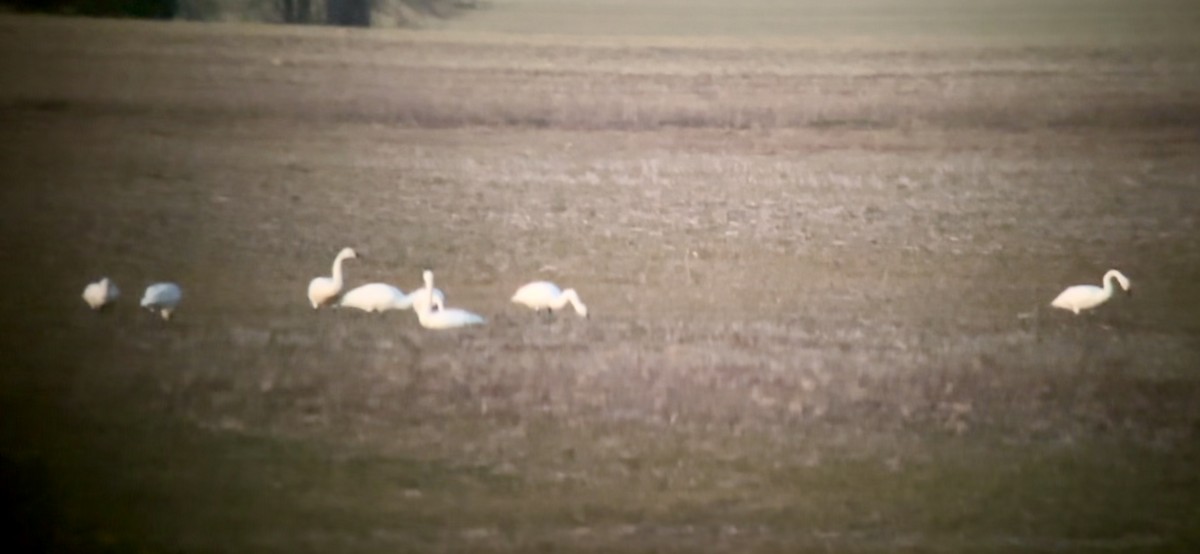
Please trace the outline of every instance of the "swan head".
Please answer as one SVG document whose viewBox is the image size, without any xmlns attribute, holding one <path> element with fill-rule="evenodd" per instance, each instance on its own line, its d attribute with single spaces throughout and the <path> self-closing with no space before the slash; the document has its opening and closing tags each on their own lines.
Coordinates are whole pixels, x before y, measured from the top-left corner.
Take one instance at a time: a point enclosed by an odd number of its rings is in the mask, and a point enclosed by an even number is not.
<svg viewBox="0 0 1200 554">
<path fill-rule="evenodd" d="M 590 318 L 588 308 L 583 302 L 579 300 L 577 295 L 573 295 L 575 300 L 573 303 L 576 312 L 579 317 L 586 318 Z"/>
<path fill-rule="evenodd" d="M 568 289 L 562 292 L 562 296 L 566 298 L 573 306 L 578 316 L 585 318 L 589 318 L 589 312 L 587 306 L 583 303 L 575 289 Z"/>
<path fill-rule="evenodd" d="M 344 259 L 356 259 L 361 257 L 355 250 L 349 247 L 347 247 L 342 249 L 339 253 L 337 257 Z"/>
<path fill-rule="evenodd" d="M 433 272 L 427 269 L 423 271 L 423 280 L 424 284 L 428 287 L 432 287 L 433 281 Z"/>
</svg>

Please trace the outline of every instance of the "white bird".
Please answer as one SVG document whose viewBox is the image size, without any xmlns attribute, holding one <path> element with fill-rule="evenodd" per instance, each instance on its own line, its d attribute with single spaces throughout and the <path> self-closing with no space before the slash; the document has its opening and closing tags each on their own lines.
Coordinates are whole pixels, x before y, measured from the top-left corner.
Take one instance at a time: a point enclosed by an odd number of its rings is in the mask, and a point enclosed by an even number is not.
<svg viewBox="0 0 1200 554">
<path fill-rule="evenodd" d="M 412 307 L 406 295 L 398 288 L 382 283 L 370 283 L 353 289 L 343 294 L 340 300 L 336 305 L 340 307 L 354 308 L 368 312 L 384 312 L 389 310 L 406 309 Z"/>
<path fill-rule="evenodd" d="M 342 307 L 354 308 L 369 312 L 383 312 L 391 310 L 404 310 L 412 308 L 418 303 L 428 309 L 430 305 L 429 294 L 424 287 L 406 295 L 401 289 L 384 283 L 370 283 L 351 290 L 343 294 L 337 306 Z M 443 292 L 437 289 L 433 289 L 433 306 L 444 307 L 445 296 Z"/>
<path fill-rule="evenodd" d="M 574 289 L 561 290 L 556 284 L 546 281 L 535 281 L 527 284 L 519 288 L 511 298 L 512 302 L 526 306 L 538 312 L 545 307 L 550 314 L 552 310 L 564 308 L 569 302 L 580 317 L 588 317 L 588 310 Z"/>
<path fill-rule="evenodd" d="M 176 309 L 182 298 L 182 293 L 180 287 L 174 283 L 164 282 L 150 285 L 146 290 L 141 301 L 141 306 L 153 312 L 158 311 L 164 320 L 169 320 L 173 311 Z"/>
<path fill-rule="evenodd" d="M 432 311 L 430 306 L 414 303 L 413 307 L 418 316 L 419 322 L 423 327 L 430 329 L 447 329 L 485 323 L 484 318 L 471 312 L 460 309 L 439 307 L 436 311 Z M 433 273 L 425 269 L 423 276 L 425 283 L 425 288 L 432 296 L 433 286 Z"/>
<path fill-rule="evenodd" d="M 318 308 L 329 303 L 338 296 L 343 286 L 342 263 L 344 259 L 359 258 L 353 248 L 342 248 L 335 259 L 332 268 L 332 277 L 317 277 L 310 282 L 308 288 L 308 297 L 314 309 Z"/>
<path fill-rule="evenodd" d="M 445 294 L 439 289 L 422 287 L 412 292 L 406 297 L 409 304 L 415 310 L 420 309 L 431 311 L 435 308 L 440 311 L 445 309 Z"/>
<path fill-rule="evenodd" d="M 1116 279 L 1124 291 L 1131 295 L 1132 287 L 1129 279 L 1116 269 L 1107 271 L 1102 279 L 1103 288 L 1093 285 L 1082 285 L 1072 286 L 1064 290 L 1051 302 L 1050 306 L 1072 311 L 1077 315 L 1082 310 L 1090 309 L 1098 306 L 1110 299 L 1114 290 L 1112 280 Z"/>
<path fill-rule="evenodd" d="M 94 310 L 100 310 L 107 304 L 112 302 L 119 298 L 120 292 L 116 285 L 109 278 L 105 277 L 98 281 L 88 284 L 85 288 L 82 294 L 83 300 Z"/>
</svg>

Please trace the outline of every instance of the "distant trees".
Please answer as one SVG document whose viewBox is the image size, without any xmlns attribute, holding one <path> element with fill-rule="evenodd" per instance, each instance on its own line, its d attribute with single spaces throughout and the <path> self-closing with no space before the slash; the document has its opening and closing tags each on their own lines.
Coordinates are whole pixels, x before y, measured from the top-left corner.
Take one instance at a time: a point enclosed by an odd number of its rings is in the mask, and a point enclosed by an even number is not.
<svg viewBox="0 0 1200 554">
<path fill-rule="evenodd" d="M 173 18 L 177 10 L 177 0 L 0 0 L 0 4 L 10 6 L 19 11 L 45 12 L 94 16 L 118 16 L 148 18 Z"/>
<path fill-rule="evenodd" d="M 74 15 L 200 20 L 231 20 L 280 22 L 290 24 L 322 24 L 343 26 L 368 27 L 381 22 L 385 26 L 413 24 L 423 18 L 442 19 L 452 17 L 465 10 L 478 9 L 481 4 L 475 0 L 0 0 L 0 6 L 8 6 L 16 10 Z"/>
<path fill-rule="evenodd" d="M 311 0 L 280 0 L 280 10 L 282 18 L 285 23 L 302 24 L 309 24 L 312 20 L 312 11 Z"/>
<path fill-rule="evenodd" d="M 332 25 L 369 27 L 371 23 L 371 0 L 326 0 L 326 23 Z"/>
</svg>

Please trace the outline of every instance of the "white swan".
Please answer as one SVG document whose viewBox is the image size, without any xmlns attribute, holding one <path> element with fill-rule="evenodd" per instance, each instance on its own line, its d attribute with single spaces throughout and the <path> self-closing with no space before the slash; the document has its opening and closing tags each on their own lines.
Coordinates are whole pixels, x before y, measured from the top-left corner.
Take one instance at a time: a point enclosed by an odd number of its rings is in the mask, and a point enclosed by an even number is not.
<svg viewBox="0 0 1200 554">
<path fill-rule="evenodd" d="M 345 293 L 337 303 L 338 307 L 356 308 L 368 312 L 384 312 L 389 310 L 408 309 L 411 305 L 403 291 L 393 286 L 382 283 L 370 283 L 353 289 Z"/>
<path fill-rule="evenodd" d="M 351 259 L 359 257 L 353 249 L 348 247 L 342 249 L 335 258 L 332 268 L 332 277 L 317 277 L 310 282 L 308 288 L 308 297 L 314 309 L 318 308 L 329 303 L 338 296 L 343 286 L 342 263 L 343 259 Z"/>
<path fill-rule="evenodd" d="M 98 281 L 88 284 L 85 288 L 82 294 L 83 300 L 94 310 L 100 310 L 107 304 L 112 302 L 119 298 L 120 292 L 116 285 L 109 278 L 105 277 Z"/>
<path fill-rule="evenodd" d="M 1098 306 L 1109 300 L 1114 290 L 1112 279 L 1116 279 L 1128 294 L 1132 295 L 1132 288 L 1129 279 L 1117 270 L 1113 269 L 1105 273 L 1102 279 L 1103 288 L 1093 285 L 1082 285 L 1072 286 L 1064 290 L 1051 302 L 1050 306 L 1072 311 L 1077 315 L 1082 310 L 1090 309 Z"/>
<path fill-rule="evenodd" d="M 414 310 L 422 309 L 427 311 L 431 311 L 435 308 L 440 311 L 445 309 L 445 294 L 439 289 L 422 287 L 410 293 L 407 297 L 407 301 Z"/>
<path fill-rule="evenodd" d="M 484 317 L 462 309 L 441 307 L 433 312 L 430 306 L 415 303 L 413 307 L 417 314 L 421 326 L 430 329 L 447 329 L 485 323 Z M 433 286 L 433 273 L 426 269 L 422 274 L 425 282 L 425 288 L 432 296 Z"/>
<path fill-rule="evenodd" d="M 151 311 L 158 311 L 164 320 L 169 320 L 173 311 L 176 309 L 182 298 L 182 293 L 180 287 L 174 283 L 164 282 L 150 285 L 146 290 L 141 301 L 141 306 Z"/>
<path fill-rule="evenodd" d="M 351 290 L 342 295 L 341 300 L 336 304 L 340 307 L 354 308 L 369 312 L 383 312 L 391 310 L 404 310 L 412 308 L 417 304 L 421 304 L 426 310 L 430 309 L 429 293 L 424 287 L 406 295 L 401 289 L 384 283 L 370 283 Z M 445 296 L 443 292 L 437 289 L 433 289 L 433 306 L 444 307 Z"/>
<path fill-rule="evenodd" d="M 519 288 L 511 298 L 512 302 L 526 306 L 536 311 L 546 308 L 549 313 L 556 309 L 563 309 L 569 302 L 580 317 L 588 317 L 588 309 L 583 303 L 574 289 L 561 290 L 556 284 L 546 281 L 535 281 L 527 284 Z"/>
</svg>

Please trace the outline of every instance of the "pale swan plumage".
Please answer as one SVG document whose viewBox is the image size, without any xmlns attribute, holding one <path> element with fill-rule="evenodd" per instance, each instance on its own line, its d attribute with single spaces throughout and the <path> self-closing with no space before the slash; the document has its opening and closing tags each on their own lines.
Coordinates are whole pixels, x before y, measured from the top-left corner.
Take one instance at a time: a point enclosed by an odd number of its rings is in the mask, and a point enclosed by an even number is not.
<svg viewBox="0 0 1200 554">
<path fill-rule="evenodd" d="M 368 312 L 383 312 L 391 310 L 409 309 L 411 305 L 403 291 L 390 285 L 382 283 L 369 283 L 355 288 L 343 294 L 337 304 L 339 307 L 359 309 Z"/>
<path fill-rule="evenodd" d="M 94 310 L 101 310 L 105 305 L 115 301 L 119 298 L 120 292 L 116 285 L 109 278 L 105 277 L 98 281 L 88 284 L 85 288 L 82 294 L 83 300 Z"/>
<path fill-rule="evenodd" d="M 182 293 L 180 288 L 176 283 L 164 282 L 150 285 L 146 290 L 141 301 L 141 306 L 153 312 L 158 311 L 164 320 L 169 320 L 174 310 L 176 309 L 182 298 Z"/>
<path fill-rule="evenodd" d="M 440 289 L 434 288 L 431 289 L 423 287 L 409 293 L 407 299 L 408 303 L 414 310 L 419 309 L 430 311 L 434 309 L 441 310 L 445 310 L 445 295 Z"/>
<path fill-rule="evenodd" d="M 485 324 L 484 318 L 476 314 L 462 309 L 441 307 L 435 311 L 429 306 L 414 304 L 413 308 L 416 312 L 421 326 L 430 329 L 448 329 L 472 325 Z M 427 269 L 423 274 L 426 291 L 433 291 L 433 273 Z"/>
<path fill-rule="evenodd" d="M 342 249 L 335 258 L 332 268 L 332 277 L 317 277 L 310 282 L 308 288 L 308 298 L 314 309 L 328 304 L 338 296 L 343 286 L 342 262 L 346 259 L 353 259 L 359 257 L 353 249 L 348 247 Z"/>
<path fill-rule="evenodd" d="M 1051 303 L 1052 307 L 1068 310 L 1078 314 L 1083 310 L 1094 308 L 1104 303 L 1111 298 L 1114 291 L 1112 280 L 1116 279 L 1127 293 L 1132 294 L 1132 286 L 1128 278 L 1116 269 L 1110 269 L 1102 278 L 1103 288 L 1093 285 L 1079 285 L 1070 287 L 1061 292 Z"/>
<path fill-rule="evenodd" d="M 520 287 L 511 298 L 512 302 L 526 306 L 536 311 L 543 309 L 550 311 L 564 308 L 569 303 L 580 317 L 588 317 L 588 308 L 580 299 L 577 293 L 574 289 L 561 290 L 558 286 L 551 282 L 545 281 L 535 281 Z"/>
<path fill-rule="evenodd" d="M 406 295 L 400 288 L 383 283 L 371 283 L 354 288 L 343 295 L 337 305 L 341 307 L 354 308 L 369 312 L 383 312 L 391 310 L 407 310 L 419 304 L 428 310 L 430 305 L 429 300 L 429 292 L 424 287 Z M 434 306 L 444 307 L 445 295 L 441 290 L 433 289 Z"/>
</svg>

